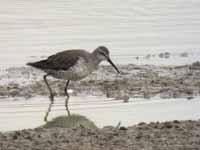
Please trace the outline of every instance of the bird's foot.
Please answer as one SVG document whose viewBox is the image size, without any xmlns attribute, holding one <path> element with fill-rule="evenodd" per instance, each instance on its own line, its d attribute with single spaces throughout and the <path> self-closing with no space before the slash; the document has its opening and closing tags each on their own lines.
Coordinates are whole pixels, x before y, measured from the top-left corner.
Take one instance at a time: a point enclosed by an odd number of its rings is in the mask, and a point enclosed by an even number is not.
<svg viewBox="0 0 200 150">
<path fill-rule="evenodd" d="M 71 116 L 70 110 L 69 110 L 68 106 L 66 106 L 66 110 L 69 117 Z"/>
<path fill-rule="evenodd" d="M 67 110 L 68 116 L 71 117 L 71 114 L 69 110 Z"/>
<path fill-rule="evenodd" d="M 52 102 L 53 105 L 54 102 L 54 96 L 56 96 L 56 93 L 51 93 L 49 97 Z"/>
<path fill-rule="evenodd" d="M 48 122 L 47 117 L 46 115 L 44 118 L 45 123 L 46 122 Z"/>
</svg>

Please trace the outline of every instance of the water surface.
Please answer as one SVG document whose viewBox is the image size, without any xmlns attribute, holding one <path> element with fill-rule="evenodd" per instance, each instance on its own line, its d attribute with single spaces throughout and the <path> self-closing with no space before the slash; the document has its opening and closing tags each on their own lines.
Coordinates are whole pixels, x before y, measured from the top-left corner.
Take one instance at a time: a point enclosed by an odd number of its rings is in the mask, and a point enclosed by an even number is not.
<svg viewBox="0 0 200 150">
<path fill-rule="evenodd" d="M 110 99 L 103 97 L 86 97 L 71 97 L 69 106 L 72 113 L 78 114 L 86 116 L 93 121 L 99 127 L 110 125 L 116 126 L 120 121 L 122 126 L 130 126 L 136 124 L 140 122 L 165 121 L 177 120 L 200 119 L 200 114 L 199 110 L 200 104 L 199 97 L 194 98 L 193 100 L 181 99 L 169 99 L 163 100 L 157 97 L 152 98 L 151 100 L 147 100 L 138 98 L 130 99 L 130 103 L 125 103 L 121 100 Z M 29 100 L 23 100 L 23 99 L 16 101 L 6 99 L 5 101 L 0 100 L 0 131 L 4 131 L 17 130 L 27 128 L 34 128 L 40 126 L 45 123 L 43 119 L 49 103 L 48 97 L 36 97 Z M 57 116 L 68 114 L 66 113 L 64 105 L 64 97 L 56 98 L 55 103 L 49 116 L 49 120 Z"/>
<path fill-rule="evenodd" d="M 123 2 L 119 0 L 111 0 L 107 1 L 99 0 L 79 0 L 75 1 L 69 0 L 48 0 L 44 1 L 36 0 L 8 0 L 2 2 L 0 8 L 0 61 L 1 67 L 7 66 L 24 65 L 25 61 L 38 60 L 42 56 L 47 56 L 61 50 L 75 48 L 83 48 L 91 51 L 99 45 L 105 45 L 112 50 L 111 55 L 117 63 L 136 63 L 167 64 L 165 59 L 160 61 L 156 59 L 138 61 L 134 57 L 169 51 L 175 55 L 182 52 L 188 52 L 192 53 L 190 58 L 178 59 L 177 58 L 166 61 L 171 64 L 177 63 L 178 64 L 189 63 L 200 58 L 200 41 L 199 43 L 200 35 L 200 1 L 196 0 L 178 0 L 168 1 L 152 0 L 148 1 L 142 0 L 128 0 Z"/>
</svg>

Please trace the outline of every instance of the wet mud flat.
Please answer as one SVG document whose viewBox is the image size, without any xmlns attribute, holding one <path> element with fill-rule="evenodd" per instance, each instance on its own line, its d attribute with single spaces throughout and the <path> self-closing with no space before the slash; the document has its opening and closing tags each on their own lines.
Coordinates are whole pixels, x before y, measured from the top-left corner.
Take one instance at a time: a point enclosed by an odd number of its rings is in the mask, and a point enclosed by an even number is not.
<svg viewBox="0 0 200 150">
<path fill-rule="evenodd" d="M 180 150 L 200 150 L 200 121 L 178 121 L 176 120 L 171 122 L 166 122 L 160 123 L 158 122 L 146 124 L 147 123 L 140 123 L 136 125 L 128 127 L 117 127 L 107 126 L 101 129 L 97 128 L 89 128 L 82 126 L 77 127 L 73 128 L 58 128 L 60 127 L 49 128 L 39 127 L 41 128 L 23 130 L 19 131 L 0 133 L 0 150 L 30 150 L 28 149 L 36 150 L 48 150 L 52 149 L 67 150 L 109 150 L 113 149 L 118 150 L 142 150 L 169 150 L 173 149 Z"/>
<path fill-rule="evenodd" d="M 189 65 L 179 66 L 165 66 L 143 65 L 135 65 L 131 64 L 127 65 L 118 65 L 121 74 L 117 74 L 113 68 L 109 66 L 100 66 L 98 70 L 86 78 L 80 81 L 76 82 L 71 82 L 69 88 L 73 91 L 70 95 L 79 95 L 83 94 L 96 96 L 103 95 L 114 98 L 119 99 L 123 99 L 128 102 L 129 97 L 150 98 L 155 96 L 159 96 L 162 98 L 186 98 L 191 99 L 196 96 L 200 95 L 200 65 L 199 61 Z M 29 67 L 21 67 L 17 68 L 9 68 L 1 72 L 0 77 L 0 97 L 23 97 L 28 98 L 36 96 L 46 96 L 49 94 L 45 84 L 43 81 L 43 77 L 44 73 L 42 71 Z M 49 82 L 53 89 L 56 95 L 62 96 L 64 93 L 63 88 L 64 90 L 65 81 L 55 79 L 50 77 Z"/>
</svg>

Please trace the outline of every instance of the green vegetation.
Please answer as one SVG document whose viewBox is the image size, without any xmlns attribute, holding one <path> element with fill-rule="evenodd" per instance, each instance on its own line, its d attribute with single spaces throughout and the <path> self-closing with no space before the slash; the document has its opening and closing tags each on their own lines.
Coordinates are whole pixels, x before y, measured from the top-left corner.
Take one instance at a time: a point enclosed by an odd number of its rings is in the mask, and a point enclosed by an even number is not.
<svg viewBox="0 0 200 150">
<path fill-rule="evenodd" d="M 60 116 L 55 118 L 51 121 L 47 122 L 43 127 L 48 128 L 58 127 L 65 128 L 73 128 L 81 126 L 83 126 L 87 128 L 97 128 L 95 124 L 84 116 L 79 115 L 75 114 L 70 115 L 72 116 Z"/>
<path fill-rule="evenodd" d="M 195 61 L 197 62 L 192 63 L 192 66 L 200 66 L 200 61 Z"/>
</svg>

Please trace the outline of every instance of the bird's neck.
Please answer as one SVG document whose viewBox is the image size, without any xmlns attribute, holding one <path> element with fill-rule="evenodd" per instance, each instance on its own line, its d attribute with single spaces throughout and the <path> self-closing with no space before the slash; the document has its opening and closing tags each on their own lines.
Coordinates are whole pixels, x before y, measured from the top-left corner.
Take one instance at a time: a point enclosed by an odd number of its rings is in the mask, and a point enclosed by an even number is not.
<svg viewBox="0 0 200 150">
<path fill-rule="evenodd" d="M 91 52 L 92 58 L 93 63 L 95 67 L 96 68 L 97 68 L 101 61 L 97 56 L 97 55 L 94 51 L 92 54 Z"/>
</svg>

